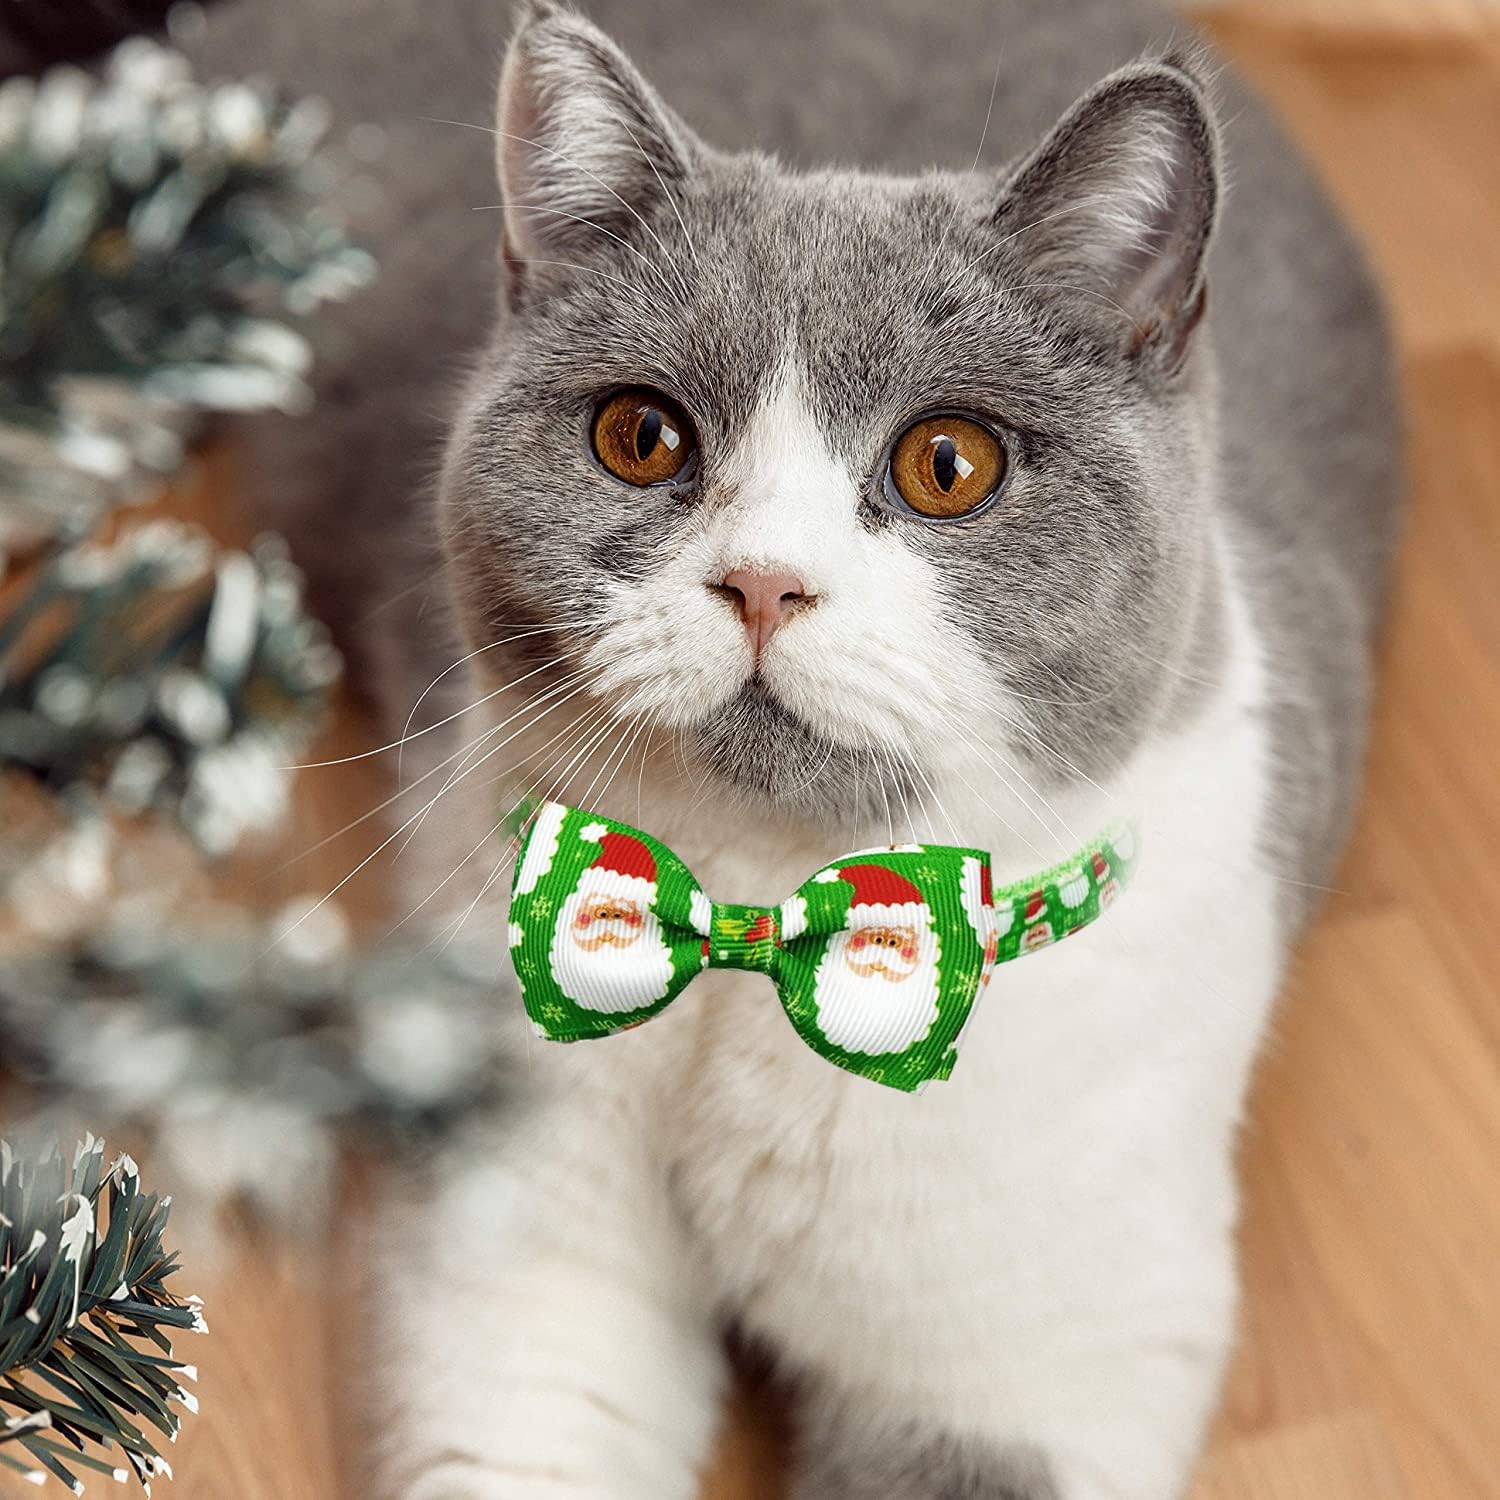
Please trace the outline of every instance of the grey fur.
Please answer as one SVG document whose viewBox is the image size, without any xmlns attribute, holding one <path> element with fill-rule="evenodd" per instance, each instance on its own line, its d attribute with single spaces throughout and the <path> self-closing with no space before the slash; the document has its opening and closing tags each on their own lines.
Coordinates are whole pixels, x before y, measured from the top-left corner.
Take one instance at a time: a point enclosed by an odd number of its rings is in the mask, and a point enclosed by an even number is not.
<svg viewBox="0 0 1500 1500">
<path fill-rule="evenodd" d="M 946 1434 L 870 1419 L 867 1414 L 831 1406 L 815 1397 L 807 1402 L 797 1445 L 799 1461 L 789 1500 L 1061 1500 L 1042 1455 L 1022 1450 L 996 1454 L 980 1444 Z"/>
<path fill-rule="evenodd" d="M 865 505 L 867 525 L 895 526 L 940 569 L 982 654 L 1034 705 L 1035 737 L 1006 746 L 1044 784 L 1063 768 L 1040 740 L 1095 777 L 1127 756 L 1182 688 L 1155 668 L 1191 630 L 1181 611 L 1196 606 L 1204 521 L 1193 500 L 1206 480 L 1209 403 L 1192 399 L 1199 371 L 1168 381 L 1120 351 L 1135 329 L 1116 306 L 1050 288 L 1056 272 L 1037 272 L 1006 238 L 1053 209 L 1042 193 L 1006 190 L 994 176 L 871 180 L 833 172 L 791 177 L 764 157 L 720 158 L 700 150 L 700 168 L 677 198 L 686 233 L 662 192 L 643 193 L 632 204 L 650 224 L 631 248 L 602 240 L 583 251 L 570 224 L 547 258 L 579 257 L 603 276 L 544 267 L 472 384 L 444 489 L 457 585 L 472 642 L 492 638 L 499 623 L 585 616 L 601 607 L 608 566 L 579 567 L 629 517 L 639 526 L 629 567 L 646 568 L 639 549 L 667 545 L 693 524 L 695 507 L 733 505 L 714 458 L 733 449 L 792 336 L 822 426 L 868 494 L 889 438 L 925 409 L 951 407 L 999 414 L 1014 435 L 1016 460 L 1007 503 L 964 525 L 928 527 Z M 701 726 L 699 751 L 734 785 L 826 818 L 849 805 L 857 781 L 875 805 L 875 769 L 854 751 L 832 746 L 752 692 Z M 587 424 L 599 391 L 636 380 L 674 392 L 696 416 L 704 459 L 694 497 L 631 491 L 599 473 L 588 452 Z M 713 269 L 684 288 L 657 270 L 669 259 L 692 277 L 697 262 Z M 527 549 L 497 578 L 492 558 L 523 533 Z M 544 477 L 508 461 L 513 452 L 547 455 Z M 1140 71 L 1146 90 L 1182 76 L 1170 68 Z M 1050 284 L 1038 293 L 1010 290 L 1037 278 Z M 807 771 L 834 755 L 811 786 Z"/>
<path fill-rule="evenodd" d="M 253 65 L 331 95 L 344 121 L 376 119 L 390 134 L 381 191 L 356 211 L 387 266 L 380 288 L 340 316 L 318 419 L 258 441 L 267 507 L 296 533 L 329 598 L 355 599 L 354 615 L 409 587 L 364 635 L 372 685 L 401 711 L 454 648 L 425 596 L 441 598 L 430 490 L 451 391 L 468 361 L 467 395 L 448 450 L 441 507 L 462 631 L 470 641 L 589 612 L 612 577 L 643 577 L 700 507 L 735 504 L 715 461 L 744 427 L 790 332 L 822 422 L 848 465 L 869 478 L 894 429 L 925 408 L 954 406 L 998 413 L 1014 436 L 1017 467 L 1006 504 L 968 523 L 926 528 L 864 502 L 865 525 L 896 527 L 943 572 L 987 661 L 1028 703 L 1032 731 L 1006 747 L 1039 783 L 1107 770 L 1162 725 L 1188 717 L 1220 664 L 1223 602 L 1209 585 L 1208 506 L 1216 506 L 1253 580 L 1260 627 L 1275 652 L 1276 869 L 1296 882 L 1325 881 L 1352 809 L 1370 692 L 1370 657 L 1399 521 L 1401 426 L 1384 319 L 1361 255 L 1263 108 L 1230 77 L 1207 89 L 1199 62 L 1139 63 L 1176 28 L 1161 12 L 1115 0 L 953 0 L 931 9 L 894 0 L 594 0 L 588 7 L 672 101 L 673 114 L 606 47 L 570 44 L 565 14 L 531 36 L 554 66 L 601 85 L 649 143 L 662 180 L 621 154 L 612 185 L 644 221 L 600 197 L 595 217 L 629 245 L 528 214 L 502 280 L 496 203 L 490 137 L 423 117 L 489 124 L 506 17 L 483 0 L 302 0 L 299 22 L 268 27 L 258 0 L 226 0 L 210 31 L 211 57 L 236 72 Z M 942 1437 L 885 1442 L 827 1407 L 799 1494 L 824 1500 L 1044 1500 L 1046 1480 Z M 844 751 L 808 791 L 806 769 L 829 748 L 752 686 L 699 732 L 699 758 L 752 801 L 830 820 L 876 769 Z M 705 461 L 693 494 L 621 491 L 588 457 L 587 417 L 600 390 L 642 381 L 669 389 L 695 414 Z M 1172 164 L 1150 256 L 1041 218 L 1085 190 L 1112 192 L 1144 127 L 1168 140 Z M 983 163 L 967 169 L 1000 64 Z M 1287 885 L 1289 924 L 1308 910 L 1304 887 Z M 524 107 L 546 129 L 546 91 Z"/>
<path fill-rule="evenodd" d="M 882 170 L 877 180 L 827 172 L 791 177 L 763 157 L 712 158 L 682 205 L 712 271 L 667 348 L 647 319 L 632 344 L 619 307 L 577 281 L 488 357 L 492 421 L 531 397 L 572 415 L 573 450 L 558 454 L 560 476 L 596 495 L 599 476 L 579 465 L 576 425 L 589 385 L 659 372 L 704 409 L 705 447 L 732 432 L 754 401 L 752 373 L 774 337 L 773 309 L 801 306 L 801 347 L 847 452 L 863 457 L 902 401 L 962 368 L 914 318 L 915 264 L 936 248 L 941 214 L 963 205 L 941 260 L 946 277 L 987 245 L 983 216 L 1005 174 L 889 176 L 971 156 L 996 63 L 1001 66 L 984 159 L 1021 159 L 1088 86 L 1177 29 L 1151 8 L 1105 0 L 959 0 L 934 12 L 892 0 L 777 0 L 707 8 L 696 0 L 598 0 L 589 9 L 670 94 L 678 115 L 717 147 L 774 149 L 791 166 L 837 159 Z M 495 303 L 498 214 L 470 212 L 495 201 L 490 138 L 427 117 L 488 125 L 507 14 L 481 0 L 424 0 L 370 7 L 357 0 L 308 0 L 300 24 L 267 26 L 258 0 L 230 0 L 210 30 L 209 62 L 239 71 L 251 64 L 331 96 L 343 120 L 377 120 L 390 136 L 380 193 L 358 198 L 356 216 L 387 264 L 382 285 L 339 317 L 318 420 L 264 434 L 255 443 L 267 508 L 297 532 L 325 600 L 358 618 L 407 589 L 358 639 L 374 689 L 404 707 L 452 646 L 438 627 L 443 591 L 426 503 L 450 392 Z M 1208 334 L 1217 368 L 1221 501 L 1242 554 L 1262 581 L 1262 625 L 1278 649 L 1279 868 L 1301 881 L 1325 880 L 1349 813 L 1369 694 L 1368 653 L 1397 527 L 1401 430 L 1383 319 L 1365 266 L 1308 172 L 1255 100 L 1230 78 L 1222 86 L 1231 195 L 1210 265 Z M 1000 284 L 998 253 L 959 286 L 972 300 L 935 308 L 970 354 L 993 336 L 987 359 L 968 368 L 974 396 L 1002 396 L 1051 456 L 1037 474 L 1033 523 L 1021 536 L 990 526 L 982 554 L 935 527 L 917 543 L 948 560 L 997 633 L 989 644 L 1020 691 L 1079 704 L 1036 705 L 1035 734 L 1087 772 L 1119 759 L 1156 721 L 1191 712 L 1196 680 L 1214 675 L 1215 599 L 1163 616 L 1152 599 L 1191 599 L 1192 541 L 1160 523 L 1187 503 L 1170 470 L 1203 448 L 1208 397 L 1170 396 L 1143 407 L 1099 355 L 1097 318 L 1039 296 L 995 303 L 981 319 L 971 296 Z M 529 571 L 586 604 L 589 584 L 569 569 L 591 554 L 601 568 L 640 568 L 671 532 L 666 511 L 632 534 L 601 520 L 582 536 L 577 493 L 554 522 L 499 492 L 499 478 L 458 459 L 459 472 L 489 487 L 489 515 L 469 518 L 506 547 L 523 526 Z M 477 560 L 470 591 L 498 618 L 523 624 L 537 607 L 499 555 Z M 588 263 L 647 287 L 641 262 L 598 237 Z M 1013 747 L 1033 777 L 1067 774 L 1029 739 Z M 683 258 L 674 214 L 661 211 L 651 225 Z M 474 432 L 471 461 L 505 442 L 495 429 Z M 1069 514 L 1060 497 L 1076 485 L 1093 498 Z M 1132 564 L 1122 571 L 1116 549 L 1133 529 Z M 1091 634 L 1080 626 L 1107 614 L 1117 628 Z M 854 765 L 825 785 L 846 795 Z M 823 752 L 802 743 L 789 762 Z"/>
</svg>

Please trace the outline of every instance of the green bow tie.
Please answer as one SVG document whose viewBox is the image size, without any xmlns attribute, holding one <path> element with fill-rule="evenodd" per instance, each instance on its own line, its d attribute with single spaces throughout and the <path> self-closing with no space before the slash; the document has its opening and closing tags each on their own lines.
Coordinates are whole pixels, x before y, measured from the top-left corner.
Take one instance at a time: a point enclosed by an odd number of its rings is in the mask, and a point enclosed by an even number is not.
<svg viewBox="0 0 1500 1500">
<path fill-rule="evenodd" d="M 709 967 L 755 970 L 772 978 L 792 1025 L 813 1050 L 851 1072 L 908 1092 L 951 1073 L 964 1024 L 994 965 L 1062 939 L 1095 919 L 1120 891 L 1132 869 L 1135 841 L 1129 827 L 1117 827 L 1061 865 L 993 893 L 989 857 L 982 851 L 938 845 L 903 845 L 851 854 L 819 871 L 777 908 L 713 904 L 678 856 L 643 831 L 551 801 L 537 810 L 522 835 L 511 897 L 509 942 L 528 1013 L 539 1036 L 563 1042 L 603 1036 L 638 1024 L 662 1011 L 694 976 Z"/>
</svg>

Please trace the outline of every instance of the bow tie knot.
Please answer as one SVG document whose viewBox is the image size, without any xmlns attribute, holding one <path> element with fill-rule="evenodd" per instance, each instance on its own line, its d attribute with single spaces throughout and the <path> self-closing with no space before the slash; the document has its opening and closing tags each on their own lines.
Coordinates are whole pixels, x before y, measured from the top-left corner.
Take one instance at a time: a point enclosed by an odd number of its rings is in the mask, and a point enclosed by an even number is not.
<svg viewBox="0 0 1500 1500">
<path fill-rule="evenodd" d="M 714 903 L 711 909 L 709 934 L 704 941 L 709 966 L 760 972 L 774 978 L 778 972 L 781 944 L 779 915 L 773 908 Z"/>
<path fill-rule="evenodd" d="M 511 896 L 510 947 L 528 1013 L 539 1036 L 571 1042 L 625 1030 L 659 1013 L 704 968 L 761 972 L 773 981 L 792 1026 L 811 1048 L 846 1070 L 908 1092 L 950 1074 L 971 1009 L 996 964 L 1046 946 L 1088 924 L 1113 900 L 1130 873 L 1134 846 L 1129 829 L 1119 828 L 1047 872 L 998 892 L 992 890 L 989 857 L 983 851 L 938 845 L 904 845 L 853 853 L 819 871 L 776 908 L 711 902 L 680 858 L 650 835 L 585 811 L 549 802 L 536 811 L 522 835 Z"/>
</svg>

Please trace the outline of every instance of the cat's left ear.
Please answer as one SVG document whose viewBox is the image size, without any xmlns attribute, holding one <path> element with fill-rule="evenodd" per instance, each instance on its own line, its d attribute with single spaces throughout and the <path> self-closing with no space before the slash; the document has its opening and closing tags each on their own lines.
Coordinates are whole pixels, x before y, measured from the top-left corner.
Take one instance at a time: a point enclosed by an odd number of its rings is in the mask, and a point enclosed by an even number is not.
<svg viewBox="0 0 1500 1500">
<path fill-rule="evenodd" d="M 1014 241 L 1030 284 L 1065 297 L 1075 292 L 1090 301 L 1119 333 L 1123 353 L 1170 374 L 1182 364 L 1206 304 L 1205 262 L 1221 197 L 1220 147 L 1212 108 L 1192 60 L 1177 58 L 1131 65 L 1107 77 L 1070 109 L 1037 151 L 1021 163 L 1006 183 L 994 227 Z"/>
<path fill-rule="evenodd" d="M 620 49 L 590 21 L 552 0 L 528 0 L 522 10 L 503 65 L 498 97 L 497 170 L 505 202 L 504 258 L 515 281 L 619 252 L 620 241 L 634 246 L 670 208 L 670 198 L 691 170 L 702 147 Z"/>
</svg>

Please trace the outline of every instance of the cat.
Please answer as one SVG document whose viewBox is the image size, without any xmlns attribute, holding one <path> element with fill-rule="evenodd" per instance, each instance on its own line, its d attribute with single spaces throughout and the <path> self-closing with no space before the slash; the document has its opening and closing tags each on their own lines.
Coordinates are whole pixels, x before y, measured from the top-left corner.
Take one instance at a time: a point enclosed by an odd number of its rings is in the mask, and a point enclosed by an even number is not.
<svg viewBox="0 0 1500 1500">
<path fill-rule="evenodd" d="M 591 2 L 591 15 L 535 0 L 512 17 L 488 0 L 304 0 L 293 19 L 229 0 L 211 12 L 204 57 L 324 91 L 384 152 L 349 186 L 357 223 L 385 262 L 381 286 L 338 317 L 318 416 L 255 442 L 262 502 L 295 531 L 327 599 L 351 600 L 365 677 L 399 726 L 480 705 L 403 753 L 452 778 L 432 868 L 502 951 L 506 851 L 492 824 L 528 785 L 647 828 L 678 852 L 716 900 L 773 903 L 846 850 L 914 838 L 987 847 L 1006 882 L 1066 855 L 1116 815 L 1141 830 L 1137 879 L 1089 932 L 995 972 L 951 1078 L 912 1098 L 845 1074 L 802 1046 L 761 975 L 706 973 L 660 1018 L 607 1041 L 562 1047 L 531 1039 L 511 980 L 497 979 L 497 1023 L 517 1034 L 511 1108 L 442 1155 L 373 1251 L 383 1366 L 400 1369 L 370 1491 L 410 1500 L 690 1500 L 721 1416 L 727 1327 L 765 1351 L 797 1392 L 793 1500 L 1162 1500 L 1184 1494 L 1216 1399 L 1236 1320 L 1234 1135 L 1289 950 L 1331 874 L 1352 813 L 1402 485 L 1401 417 L 1380 301 L 1352 240 L 1261 106 L 1159 10 L 1118 0 Z"/>
</svg>

